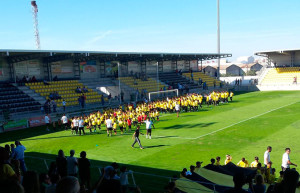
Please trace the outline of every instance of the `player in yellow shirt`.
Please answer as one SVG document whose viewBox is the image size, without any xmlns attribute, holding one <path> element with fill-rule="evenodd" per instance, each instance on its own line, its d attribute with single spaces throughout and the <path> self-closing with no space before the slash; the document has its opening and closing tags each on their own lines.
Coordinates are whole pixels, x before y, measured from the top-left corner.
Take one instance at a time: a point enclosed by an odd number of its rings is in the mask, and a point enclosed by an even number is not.
<svg viewBox="0 0 300 193">
<path fill-rule="evenodd" d="M 240 160 L 237 164 L 237 166 L 242 167 L 244 168 L 249 167 L 248 161 L 244 158 L 241 159 L 243 160 Z"/>
<path fill-rule="evenodd" d="M 216 164 L 214 165 L 219 166 L 220 166 L 220 157 L 218 155 L 216 158 Z"/>
<path fill-rule="evenodd" d="M 123 133 L 123 120 L 122 119 L 117 123 L 119 123 L 119 127 L 122 135 Z"/>
<path fill-rule="evenodd" d="M 226 155 L 225 164 L 226 165 L 232 161 L 232 157 L 230 155 Z"/>
<path fill-rule="evenodd" d="M 94 129 L 94 132 L 96 132 L 97 123 L 97 119 L 95 118 L 93 118 L 92 121 L 92 125 Z"/>
<path fill-rule="evenodd" d="M 259 162 L 258 160 L 260 159 L 256 156 L 254 161 L 250 164 L 251 168 L 256 168 Z"/>
<path fill-rule="evenodd" d="M 232 98 L 234 94 L 231 90 L 230 95 L 230 99 L 232 102 Z"/>
<path fill-rule="evenodd" d="M 100 132 L 101 130 L 101 121 L 99 117 L 97 120 L 97 126 L 99 130 Z"/>
</svg>

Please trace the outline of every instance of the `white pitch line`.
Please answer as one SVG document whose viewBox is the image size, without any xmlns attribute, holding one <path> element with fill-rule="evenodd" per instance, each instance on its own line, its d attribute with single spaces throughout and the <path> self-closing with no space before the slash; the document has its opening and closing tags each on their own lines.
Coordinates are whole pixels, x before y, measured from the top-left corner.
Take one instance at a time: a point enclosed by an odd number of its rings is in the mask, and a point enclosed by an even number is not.
<svg viewBox="0 0 300 193">
<path fill-rule="evenodd" d="M 188 139 L 192 139 L 192 140 L 201 138 L 206 136 L 209 135 L 213 134 L 226 129 L 233 126 L 247 121 L 261 116 L 277 110 L 294 104 L 300 102 L 298 101 L 293 103 L 292 103 L 276 108 L 260 114 L 246 119 L 232 124 L 228 126 L 222 128 L 211 132 L 194 138 L 177 137 L 171 137 L 173 138 Z M 159 137 L 163 137 L 161 136 L 156 136 Z M 156 137 L 155 135 L 154 137 Z"/>
</svg>

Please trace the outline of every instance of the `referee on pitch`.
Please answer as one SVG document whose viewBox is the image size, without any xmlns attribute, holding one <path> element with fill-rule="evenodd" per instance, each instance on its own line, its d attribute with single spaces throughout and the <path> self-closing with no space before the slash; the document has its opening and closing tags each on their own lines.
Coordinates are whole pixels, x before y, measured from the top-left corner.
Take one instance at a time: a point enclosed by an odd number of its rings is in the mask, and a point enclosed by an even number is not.
<svg viewBox="0 0 300 193">
<path fill-rule="evenodd" d="M 140 134 L 144 135 L 140 132 L 140 126 L 137 126 L 137 128 L 132 137 L 132 138 L 136 139 L 135 140 L 131 147 L 134 148 L 135 143 L 138 142 L 138 143 L 140 147 L 140 149 L 144 149 L 141 144 L 139 137 L 139 133 Z"/>
</svg>

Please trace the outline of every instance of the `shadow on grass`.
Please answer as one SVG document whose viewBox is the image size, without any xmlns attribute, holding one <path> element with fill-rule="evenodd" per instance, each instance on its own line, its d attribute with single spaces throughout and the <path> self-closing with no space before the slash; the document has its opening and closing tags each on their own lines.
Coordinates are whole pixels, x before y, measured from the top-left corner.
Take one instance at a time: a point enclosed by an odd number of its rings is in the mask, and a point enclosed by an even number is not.
<svg viewBox="0 0 300 193">
<path fill-rule="evenodd" d="M 155 145 L 151 146 L 142 146 L 146 149 L 151 148 L 155 148 L 159 147 L 170 146 L 168 145 Z"/>
<path fill-rule="evenodd" d="M 165 127 L 160 128 L 162 129 L 179 129 L 188 128 L 203 127 L 207 127 L 216 123 L 218 122 L 208 122 L 210 123 L 206 123 L 190 124 L 180 124 L 180 125 L 178 124 Z"/>
<path fill-rule="evenodd" d="M 164 192 L 164 187 L 169 181 L 170 179 L 156 176 L 150 176 L 152 175 L 156 175 L 170 177 L 174 175 L 179 175 L 178 171 L 167 170 L 148 167 L 128 164 L 124 163 L 117 163 L 121 166 L 127 166 L 128 170 L 132 170 L 135 182 L 141 189 L 143 193 L 161 192 L 162 193 Z M 40 173 L 47 173 L 47 167 L 49 167 L 51 163 L 55 161 L 57 155 L 34 152 L 26 152 L 25 155 L 25 160 L 28 170 L 32 170 L 36 171 Z M 100 177 L 100 168 L 102 168 L 111 165 L 112 162 L 90 159 L 91 167 L 91 173 L 92 183 L 95 184 Z M 129 184 L 133 184 L 131 175 L 129 175 Z M 75 156 L 77 156 L 81 152 L 76 152 Z M 147 151 L 146 150 L 141 151 Z M 88 159 L 88 154 L 87 157 Z"/>
<path fill-rule="evenodd" d="M 154 136 L 155 137 L 151 139 L 155 139 L 168 138 L 177 138 L 179 136 L 156 136 L 158 137 Z"/>
</svg>

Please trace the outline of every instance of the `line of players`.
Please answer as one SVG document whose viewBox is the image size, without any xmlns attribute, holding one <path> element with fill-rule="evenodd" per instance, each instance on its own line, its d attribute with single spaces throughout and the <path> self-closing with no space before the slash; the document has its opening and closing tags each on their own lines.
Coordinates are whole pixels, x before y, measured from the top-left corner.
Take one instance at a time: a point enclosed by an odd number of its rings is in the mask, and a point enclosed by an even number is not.
<svg viewBox="0 0 300 193">
<path fill-rule="evenodd" d="M 204 101 L 207 106 L 212 105 L 219 105 L 220 102 L 224 103 L 228 102 L 228 97 L 232 102 L 233 92 L 224 91 L 222 92 L 213 91 L 211 93 L 202 95 L 200 94 L 189 94 L 184 96 L 163 100 L 145 103 L 137 104 L 135 108 L 133 104 L 126 105 L 125 107 L 120 106 L 120 109 L 111 109 L 107 110 L 102 113 L 99 111 L 86 116 L 78 117 L 74 117 L 70 119 L 72 134 L 77 134 L 81 135 L 81 133 L 85 134 L 84 128 L 86 128 L 92 133 L 97 131 L 97 127 L 101 132 L 101 127 L 102 125 L 106 127 L 108 136 L 112 136 L 112 133 L 117 134 L 117 129 L 119 129 L 122 135 L 128 129 L 130 132 L 133 126 L 135 129 L 138 125 L 142 125 L 148 118 L 152 121 L 159 121 L 159 117 L 161 113 L 170 113 L 177 112 L 178 117 L 178 112 L 182 111 L 186 112 L 193 111 L 197 111 L 201 108 Z M 67 130 L 69 121 L 65 115 L 60 119 Z"/>
</svg>

